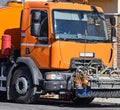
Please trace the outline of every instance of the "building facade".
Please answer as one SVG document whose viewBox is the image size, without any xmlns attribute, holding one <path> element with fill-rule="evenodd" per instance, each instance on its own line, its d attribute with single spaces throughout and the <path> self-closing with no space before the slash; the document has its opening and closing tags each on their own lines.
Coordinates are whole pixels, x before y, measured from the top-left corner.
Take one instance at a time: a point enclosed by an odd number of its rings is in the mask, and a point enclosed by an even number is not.
<svg viewBox="0 0 120 110">
<path fill-rule="evenodd" d="M 111 16 L 115 16 L 116 18 L 116 24 L 117 26 L 116 25 L 117 32 L 117 36 L 118 40 L 116 44 L 115 42 L 113 45 L 114 49 L 114 65 L 115 67 L 119 67 L 120 69 L 120 0 L 89 0 L 89 4 L 98 6 L 102 7 L 106 15 L 109 16 L 108 18 Z M 0 5 L 7 5 L 5 4 L 9 1 L 16 1 L 14 0 L 0 0 Z M 83 0 L 65 0 L 71 2 L 75 2 L 82 3 Z M 110 35 L 110 28 L 109 21 L 107 18 L 108 27 L 109 37 Z M 66 1 L 64 0 L 59 0 L 62 1 Z"/>
</svg>

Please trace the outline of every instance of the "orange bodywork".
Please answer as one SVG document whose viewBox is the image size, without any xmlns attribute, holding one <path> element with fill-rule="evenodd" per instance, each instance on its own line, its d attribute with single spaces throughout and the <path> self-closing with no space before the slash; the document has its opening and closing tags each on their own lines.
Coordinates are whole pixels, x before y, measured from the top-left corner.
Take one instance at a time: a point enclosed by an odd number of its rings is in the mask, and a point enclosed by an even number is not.
<svg viewBox="0 0 120 110">
<path fill-rule="evenodd" d="M 110 43 L 82 43 L 66 41 L 56 41 L 54 40 L 52 22 L 52 10 L 57 9 L 79 10 L 89 11 L 93 11 L 92 10 L 90 5 L 79 4 L 75 3 L 69 3 L 53 2 L 55 3 L 49 2 L 26 2 L 24 9 L 22 21 L 22 30 L 24 33 L 24 37 L 21 38 L 21 56 L 31 57 L 40 69 L 69 69 L 70 67 L 70 63 L 72 58 L 80 58 L 80 52 L 84 52 L 84 50 L 87 52 L 91 52 L 95 53 L 95 58 L 98 58 L 102 60 L 104 64 L 108 66 L 112 66 L 113 57 L 112 48 L 112 44 Z M 45 10 L 48 12 L 48 44 L 44 45 L 39 42 L 36 38 L 35 36 L 31 36 L 30 29 L 30 14 L 32 9 L 36 9 Z M 97 7 L 97 8 L 99 12 L 103 12 L 101 8 Z M 27 49 L 29 49 L 29 54 L 26 53 Z M 85 49 L 86 46 L 86 51 Z"/>
<path fill-rule="evenodd" d="M 8 34 L 12 36 L 12 47 L 18 49 L 20 49 L 20 44 L 21 46 L 21 56 L 24 56 L 31 57 L 40 69 L 69 69 L 70 67 L 70 63 L 72 58 L 80 58 L 80 53 L 84 51 L 85 47 L 85 43 L 70 42 L 62 41 L 56 41 L 54 40 L 52 23 L 52 10 L 57 9 L 79 10 L 88 11 L 92 11 L 90 5 L 79 4 L 75 3 L 66 3 L 60 2 L 56 3 L 50 2 L 26 2 L 24 7 L 23 16 L 21 16 L 21 12 L 23 8 L 21 3 L 12 2 L 8 2 L 7 7 L 1 7 L 0 10 L 0 16 L 1 14 L 0 21 L 0 34 L 1 38 L 0 43 L 1 45 L 2 43 L 2 35 L 4 34 Z M 47 10 L 48 14 L 48 23 L 49 21 L 48 28 L 49 32 L 48 33 L 48 43 L 47 45 L 43 45 L 37 40 L 35 36 L 31 36 L 30 29 L 30 19 L 31 15 L 30 14 L 32 9 L 34 9 Z M 113 55 L 111 59 L 112 45 L 111 43 L 86 43 L 86 52 L 91 52 L 95 53 L 95 58 L 98 58 L 102 60 L 105 65 L 110 66 L 112 65 L 113 57 Z M 21 38 L 20 25 L 22 26 L 22 31 L 24 31 L 25 36 Z M 26 49 L 29 48 L 30 50 L 30 54 L 26 54 Z M 97 7 L 97 8 L 99 12 L 103 12 L 101 8 Z M 0 54 L 1 59 L 4 56 Z M 22 24 L 20 24 L 21 19 L 22 17 Z M 2 48 L 0 44 L 0 50 Z"/>
<path fill-rule="evenodd" d="M 81 57 L 80 57 L 80 53 L 86 51 L 88 53 L 95 53 L 95 58 L 101 59 L 105 65 L 110 66 L 112 65 L 112 60 L 110 61 L 112 47 L 110 43 L 103 43 L 105 44 L 101 43 L 89 44 L 90 43 L 84 44 L 84 43 L 68 42 L 60 42 L 62 41 L 58 42 L 60 41 L 53 43 L 52 50 L 52 61 L 51 65 L 52 64 L 51 66 L 54 68 L 55 68 L 59 67 L 65 69 L 70 67 L 70 64 L 71 58 L 83 58 Z"/>
<path fill-rule="evenodd" d="M 3 34 L 7 34 L 12 36 L 12 48 L 20 49 L 20 22 L 21 16 L 22 4 L 18 3 L 13 4 L 15 3 L 14 2 L 10 2 L 9 1 L 8 6 L 4 7 L 1 7 L 0 10 L 0 52 L 2 47 L 1 43 L 2 45 L 2 36 Z M 4 56 L 0 54 L 0 58 L 4 57 Z"/>
</svg>

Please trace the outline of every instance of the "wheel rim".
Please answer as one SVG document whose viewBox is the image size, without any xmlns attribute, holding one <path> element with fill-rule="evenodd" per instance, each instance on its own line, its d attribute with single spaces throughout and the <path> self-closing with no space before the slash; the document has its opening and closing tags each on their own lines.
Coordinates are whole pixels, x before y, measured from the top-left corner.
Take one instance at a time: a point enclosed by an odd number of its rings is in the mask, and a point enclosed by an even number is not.
<svg viewBox="0 0 120 110">
<path fill-rule="evenodd" d="M 29 81 L 28 78 L 24 77 L 19 77 L 16 81 L 15 86 L 16 92 L 21 95 L 22 95 L 26 94 L 30 87 Z"/>
</svg>

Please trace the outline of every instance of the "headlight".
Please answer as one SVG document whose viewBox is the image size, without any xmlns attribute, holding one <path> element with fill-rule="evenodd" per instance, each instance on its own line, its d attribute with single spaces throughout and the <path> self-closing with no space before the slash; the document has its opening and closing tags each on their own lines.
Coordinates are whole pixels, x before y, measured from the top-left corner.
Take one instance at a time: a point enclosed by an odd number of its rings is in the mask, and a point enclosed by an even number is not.
<svg viewBox="0 0 120 110">
<path fill-rule="evenodd" d="M 64 80 L 64 75 L 56 73 L 57 74 L 53 73 L 47 73 L 46 75 L 46 79 L 49 80 Z"/>
</svg>

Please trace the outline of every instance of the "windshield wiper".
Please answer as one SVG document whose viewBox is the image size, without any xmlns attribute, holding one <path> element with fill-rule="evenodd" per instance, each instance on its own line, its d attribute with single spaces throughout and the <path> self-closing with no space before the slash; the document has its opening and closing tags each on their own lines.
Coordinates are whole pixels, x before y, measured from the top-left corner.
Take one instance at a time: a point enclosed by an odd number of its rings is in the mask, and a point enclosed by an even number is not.
<svg viewBox="0 0 120 110">
<path fill-rule="evenodd" d="M 66 41 L 70 41 L 81 42 L 85 42 L 85 39 L 81 39 L 71 38 L 60 38 L 56 40 Z"/>
<path fill-rule="evenodd" d="M 92 43 L 104 42 L 105 43 L 110 41 L 108 40 L 95 40 L 91 39 L 93 40 L 85 40 L 88 42 L 92 42 L 90 43 L 94 42 Z"/>
<path fill-rule="evenodd" d="M 108 40 L 97 40 L 93 39 L 89 40 L 90 39 L 85 39 L 77 38 L 79 39 L 71 38 L 60 38 L 56 40 L 67 41 L 72 41 L 76 42 L 89 43 L 98 43 L 102 42 L 105 43 L 110 41 Z"/>
</svg>

